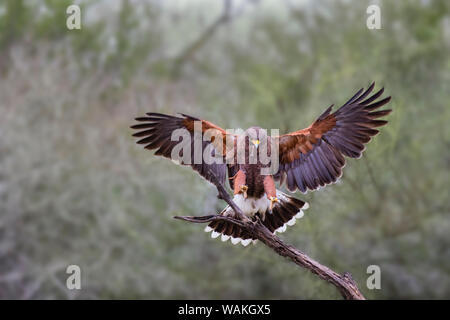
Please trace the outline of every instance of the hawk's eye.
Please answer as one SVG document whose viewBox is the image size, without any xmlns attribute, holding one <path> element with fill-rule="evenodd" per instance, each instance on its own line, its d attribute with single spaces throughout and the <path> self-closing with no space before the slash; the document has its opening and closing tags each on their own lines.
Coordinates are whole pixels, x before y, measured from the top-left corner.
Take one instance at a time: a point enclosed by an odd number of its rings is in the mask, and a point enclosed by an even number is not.
<svg viewBox="0 0 450 320">
<path fill-rule="evenodd" d="M 258 146 L 260 143 L 261 142 L 257 139 L 253 140 L 250 141 L 253 143 L 257 148 Z"/>
</svg>

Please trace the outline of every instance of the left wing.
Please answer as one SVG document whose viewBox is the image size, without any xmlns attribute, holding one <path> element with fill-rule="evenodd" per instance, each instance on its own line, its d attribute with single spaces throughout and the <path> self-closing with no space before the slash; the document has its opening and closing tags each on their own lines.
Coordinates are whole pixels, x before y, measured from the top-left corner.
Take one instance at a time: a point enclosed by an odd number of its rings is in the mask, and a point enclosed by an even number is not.
<svg viewBox="0 0 450 320">
<path fill-rule="evenodd" d="M 141 117 L 134 119 L 140 123 L 130 127 L 139 131 L 132 135 L 141 139 L 136 142 L 139 144 L 144 144 L 145 148 L 151 150 L 156 149 L 155 155 L 162 156 L 174 160 L 178 160 L 183 157 L 182 150 L 180 153 L 176 152 L 177 159 L 173 158 L 172 152 L 177 145 L 182 142 L 182 137 L 178 137 L 178 140 L 173 140 L 172 136 L 175 130 L 185 130 L 186 135 L 189 139 L 191 155 L 186 155 L 190 161 L 179 161 L 184 165 L 189 165 L 203 177 L 211 182 L 210 170 L 222 183 L 224 183 L 227 171 L 227 165 L 225 159 L 229 151 L 235 147 L 235 137 L 211 122 L 183 114 L 179 117 L 158 113 L 147 113 L 147 117 Z M 206 152 L 210 152 L 211 157 L 223 157 L 222 163 L 209 163 L 205 162 L 203 157 Z M 195 163 L 195 159 L 194 152 L 198 152 L 198 156 L 201 157 L 201 163 Z M 196 145 L 201 146 L 200 150 L 195 149 Z M 203 136 L 210 136 L 205 141 Z M 204 151 L 209 147 L 208 151 Z"/>
<path fill-rule="evenodd" d="M 345 156 L 352 158 L 360 158 L 365 148 L 364 144 L 368 143 L 379 131 L 373 128 L 385 125 L 388 121 L 375 119 L 388 115 L 392 110 L 374 111 L 389 102 L 391 97 L 376 101 L 383 94 L 383 88 L 370 97 L 366 99 L 374 87 L 374 82 L 366 91 L 360 90 L 340 108 L 334 113 L 330 113 L 333 106 L 326 109 L 318 119 L 308 128 L 296 131 L 279 137 L 279 159 L 280 163 L 279 170 L 275 177 L 283 183 L 286 179 L 288 189 L 293 192 L 297 189 L 305 193 L 308 189 L 313 190 L 334 182 L 342 175 L 342 169 L 345 164 Z"/>
</svg>

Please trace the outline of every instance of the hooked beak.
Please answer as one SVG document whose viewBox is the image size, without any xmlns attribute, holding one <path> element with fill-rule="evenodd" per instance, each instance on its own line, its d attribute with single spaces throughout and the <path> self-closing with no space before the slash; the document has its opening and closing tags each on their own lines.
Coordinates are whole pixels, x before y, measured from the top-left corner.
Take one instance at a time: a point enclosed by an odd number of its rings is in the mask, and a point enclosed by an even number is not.
<svg viewBox="0 0 450 320">
<path fill-rule="evenodd" d="M 260 143 L 261 142 L 257 139 L 255 140 L 251 140 L 251 141 L 254 145 L 257 149 L 258 147 Z"/>
</svg>

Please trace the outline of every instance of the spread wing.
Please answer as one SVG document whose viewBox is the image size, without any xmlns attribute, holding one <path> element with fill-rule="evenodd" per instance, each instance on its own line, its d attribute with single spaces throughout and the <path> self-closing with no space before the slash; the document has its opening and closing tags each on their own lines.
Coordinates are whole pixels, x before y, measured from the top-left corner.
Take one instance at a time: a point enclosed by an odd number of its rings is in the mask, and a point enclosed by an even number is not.
<svg viewBox="0 0 450 320">
<path fill-rule="evenodd" d="M 183 114 L 182 117 L 178 117 L 157 113 L 147 113 L 145 117 L 141 117 L 134 119 L 140 123 L 130 127 L 139 131 L 132 135 L 141 139 L 136 143 L 145 145 L 145 148 L 151 150 L 156 149 L 155 155 L 162 156 L 170 159 L 175 160 L 184 165 L 189 165 L 203 177 L 211 182 L 210 170 L 223 184 L 226 176 L 227 168 L 225 159 L 228 152 L 234 148 L 235 135 L 227 134 L 225 130 L 207 121 Z M 205 161 L 204 155 L 209 155 L 212 161 Z"/>
<path fill-rule="evenodd" d="M 391 110 L 376 110 L 390 101 L 390 96 L 381 100 L 376 100 L 383 94 L 383 88 L 368 98 L 374 87 L 374 82 L 366 91 L 360 90 L 349 100 L 335 112 L 331 114 L 332 106 L 325 110 L 315 122 L 308 128 L 283 135 L 279 137 L 279 157 L 280 163 L 279 170 L 275 177 L 282 182 L 286 181 L 289 190 L 294 192 L 297 188 L 304 193 L 308 189 L 313 190 L 334 182 L 341 176 L 345 161 L 344 155 L 351 158 L 360 158 L 366 145 L 379 131 L 373 128 L 385 125 L 388 121 L 376 119 L 390 114 Z"/>
</svg>

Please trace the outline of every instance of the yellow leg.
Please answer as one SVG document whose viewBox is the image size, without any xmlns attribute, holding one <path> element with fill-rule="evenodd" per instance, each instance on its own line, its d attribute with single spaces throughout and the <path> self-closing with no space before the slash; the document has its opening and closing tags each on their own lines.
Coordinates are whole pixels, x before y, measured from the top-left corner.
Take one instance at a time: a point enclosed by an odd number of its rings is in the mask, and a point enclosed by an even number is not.
<svg viewBox="0 0 450 320">
<path fill-rule="evenodd" d="M 239 170 L 235 176 L 234 185 L 234 194 L 237 194 L 242 193 L 245 199 L 246 197 L 247 199 L 247 193 L 248 187 L 249 186 L 245 185 L 246 181 L 246 177 L 245 173 L 241 170 Z"/>
<path fill-rule="evenodd" d="M 271 211 L 273 209 L 274 203 L 278 203 L 279 201 L 280 200 L 276 197 L 270 196 L 269 198 L 270 202 L 271 200 L 269 210 Z"/>
<path fill-rule="evenodd" d="M 247 193 L 248 187 L 245 185 L 241 185 L 240 188 L 240 193 L 243 193 L 244 198 L 246 199 L 247 197 Z"/>
</svg>

